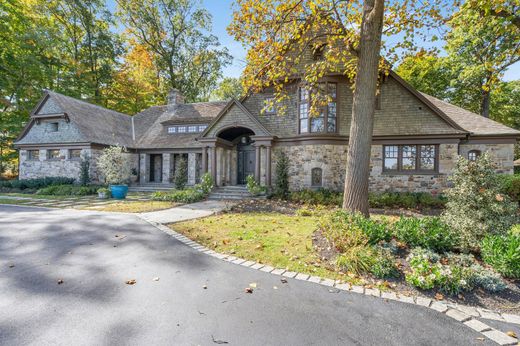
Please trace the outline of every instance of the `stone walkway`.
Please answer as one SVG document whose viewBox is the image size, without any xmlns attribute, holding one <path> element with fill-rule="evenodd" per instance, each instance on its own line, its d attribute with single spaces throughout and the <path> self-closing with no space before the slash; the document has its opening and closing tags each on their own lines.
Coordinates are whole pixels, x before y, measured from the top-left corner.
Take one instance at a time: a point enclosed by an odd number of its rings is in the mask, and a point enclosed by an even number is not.
<svg viewBox="0 0 520 346">
<path fill-rule="evenodd" d="M 103 200 L 96 197 L 96 195 L 84 196 L 73 196 L 65 198 L 56 199 L 19 196 L 3 195 L 0 194 L 0 200 L 13 200 L 14 204 L 29 206 L 53 208 L 74 209 L 85 209 L 83 208 L 102 206 L 112 204 L 118 202 L 118 200 L 112 199 L 107 199 Z M 125 201 L 151 201 L 151 194 L 147 193 L 129 193 Z"/>
<path fill-rule="evenodd" d="M 225 210 L 233 206 L 236 202 L 217 200 L 209 200 L 201 202 L 194 203 L 159 211 L 142 213 L 137 215 L 143 219 L 149 222 L 157 224 L 167 224 L 190 220 L 210 216 L 214 214 Z"/>
</svg>

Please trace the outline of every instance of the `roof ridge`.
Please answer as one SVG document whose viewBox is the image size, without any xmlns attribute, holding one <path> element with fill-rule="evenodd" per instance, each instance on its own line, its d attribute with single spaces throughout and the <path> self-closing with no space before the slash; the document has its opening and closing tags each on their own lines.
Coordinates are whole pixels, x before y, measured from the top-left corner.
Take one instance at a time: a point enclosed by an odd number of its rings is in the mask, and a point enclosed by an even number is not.
<svg viewBox="0 0 520 346">
<path fill-rule="evenodd" d="M 106 111 L 108 111 L 121 115 L 128 117 L 132 116 L 121 112 L 120 112 L 98 105 L 82 99 L 80 99 L 66 95 L 59 93 L 55 91 L 46 89 L 46 92 L 50 94 L 54 94 L 64 98 L 72 100 L 75 102 L 80 102 L 86 104 L 86 105 L 102 109 Z"/>
</svg>

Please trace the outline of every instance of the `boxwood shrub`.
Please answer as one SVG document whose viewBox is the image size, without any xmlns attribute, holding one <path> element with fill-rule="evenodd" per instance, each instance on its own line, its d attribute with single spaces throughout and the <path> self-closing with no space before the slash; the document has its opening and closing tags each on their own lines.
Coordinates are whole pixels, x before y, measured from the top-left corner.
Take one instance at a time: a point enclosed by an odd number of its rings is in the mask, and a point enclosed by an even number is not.
<svg viewBox="0 0 520 346">
<path fill-rule="evenodd" d="M 54 185 L 39 189 L 35 194 L 42 195 L 65 196 L 81 196 L 92 195 L 96 194 L 100 186 L 94 185 L 85 186 L 71 185 Z"/>
<path fill-rule="evenodd" d="M 58 185 L 69 185 L 74 183 L 74 179 L 66 177 L 46 177 L 42 178 L 30 179 L 16 180 L 12 180 L 0 181 L 0 189 L 8 190 L 9 189 L 15 189 L 19 190 L 34 189 L 34 190 L 49 186 Z"/>
<path fill-rule="evenodd" d="M 422 218 L 410 217 L 402 217 L 393 225 L 396 238 L 411 247 L 420 247 L 440 252 L 448 251 L 454 249 L 458 244 L 458 237 L 448 226 L 441 221 L 439 217 L 426 217 Z"/>
</svg>

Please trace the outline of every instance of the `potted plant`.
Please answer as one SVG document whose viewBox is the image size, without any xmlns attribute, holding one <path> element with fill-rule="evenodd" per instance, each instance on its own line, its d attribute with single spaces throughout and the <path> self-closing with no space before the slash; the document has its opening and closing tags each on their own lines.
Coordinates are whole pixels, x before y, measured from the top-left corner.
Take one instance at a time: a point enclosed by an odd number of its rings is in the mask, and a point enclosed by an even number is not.
<svg viewBox="0 0 520 346">
<path fill-rule="evenodd" d="M 105 199 L 109 198 L 109 196 L 110 190 L 106 188 L 99 188 L 97 191 L 99 200 L 100 199 Z"/>
<path fill-rule="evenodd" d="M 124 147 L 112 146 L 103 150 L 97 161 L 98 169 L 104 177 L 109 186 L 112 197 L 118 199 L 125 199 L 128 192 L 128 185 L 131 175 L 131 168 L 130 155 Z"/>
</svg>

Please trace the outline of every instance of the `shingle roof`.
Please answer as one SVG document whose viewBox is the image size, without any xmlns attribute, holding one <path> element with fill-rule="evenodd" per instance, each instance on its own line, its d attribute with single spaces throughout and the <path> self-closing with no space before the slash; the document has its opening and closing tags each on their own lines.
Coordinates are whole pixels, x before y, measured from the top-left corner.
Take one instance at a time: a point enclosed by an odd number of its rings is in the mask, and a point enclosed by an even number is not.
<svg viewBox="0 0 520 346">
<path fill-rule="evenodd" d="M 51 91 L 46 92 L 67 114 L 70 119 L 79 129 L 85 140 L 89 142 L 108 145 L 120 145 L 130 147 L 134 147 L 134 142 L 132 138 L 132 131 L 131 116 L 114 111 L 80 100 Z"/>
<path fill-rule="evenodd" d="M 186 123 L 209 124 L 220 112 L 228 102 L 216 101 L 218 102 L 204 102 L 198 103 L 158 106 L 152 107 L 141 112 L 134 116 L 134 122 L 136 131 L 137 145 L 140 148 L 182 148 L 195 147 L 199 146 L 195 139 L 201 135 L 199 133 L 189 134 L 183 134 L 167 135 L 165 124 L 181 124 Z"/>
<path fill-rule="evenodd" d="M 473 135 L 480 136 L 498 135 L 501 136 L 507 135 L 516 136 L 520 136 L 520 131 L 513 129 L 495 121 L 446 102 L 429 95 L 421 93 L 426 98 L 446 115 L 462 128 Z"/>
</svg>

